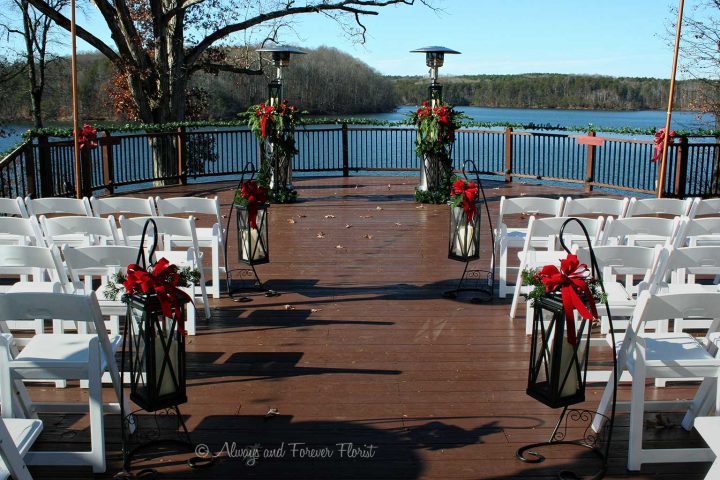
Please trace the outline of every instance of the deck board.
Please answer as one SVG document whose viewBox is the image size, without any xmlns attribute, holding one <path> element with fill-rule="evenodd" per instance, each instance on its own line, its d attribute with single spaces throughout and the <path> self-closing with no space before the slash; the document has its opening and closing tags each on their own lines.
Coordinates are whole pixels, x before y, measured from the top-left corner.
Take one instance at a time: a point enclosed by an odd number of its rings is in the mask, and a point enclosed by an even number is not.
<svg viewBox="0 0 720 480">
<path fill-rule="evenodd" d="M 190 455 L 165 453 L 134 463 L 134 468 L 153 466 L 166 478 L 219 479 L 252 478 L 317 478 L 550 479 L 566 468 L 590 475 L 597 464 L 577 448 L 554 448 L 544 463 L 529 466 L 515 459 L 515 450 L 524 444 L 546 440 L 559 412 L 543 406 L 524 394 L 530 344 L 524 333 L 524 319 L 508 320 L 509 299 L 480 304 L 442 299 L 441 292 L 454 286 L 464 265 L 447 259 L 447 206 L 416 205 L 412 196 L 416 178 L 379 177 L 315 178 L 297 180 L 300 202 L 290 205 L 273 205 L 270 209 L 270 263 L 256 268 L 267 286 L 282 294 L 273 298 L 249 291 L 251 303 L 236 303 L 226 297 L 212 302 L 213 319 L 207 324 L 200 322 L 197 336 L 188 338 L 188 403 L 181 406 L 194 443 L 205 443 L 215 452 L 226 442 L 244 447 L 256 444 L 268 454 L 284 444 L 284 458 L 259 458 L 253 466 L 239 458 L 227 459 L 206 470 L 190 470 L 184 462 Z M 700 479 L 710 464 L 648 465 L 640 472 L 626 472 L 627 415 L 621 413 L 611 454 L 609 478 Z M 107 416 L 108 472 L 93 477 L 87 468 L 30 467 L 35 478 L 111 478 L 121 467 L 118 417 Z M 85 417 L 49 415 L 37 448 L 69 448 L 87 440 Z M 488 182 L 486 189 L 494 223 L 500 195 L 579 195 L 580 191 L 522 183 Z M 219 194 L 225 214 L 232 199 L 233 182 L 159 188 L 148 192 L 162 196 Z M 648 441 L 658 445 L 703 444 L 696 432 L 685 432 L 671 423 L 666 429 L 648 425 Z M 60 392 L 49 386 L 31 386 L 32 397 L 85 400 L 87 393 L 74 386 Z M 376 446 L 374 458 L 340 458 L 337 443 Z M 658 391 L 648 387 L 649 396 L 665 399 L 691 398 L 695 386 L 673 385 Z M 326 447 L 335 453 L 328 459 L 293 458 L 290 443 L 304 443 L 318 451 Z M 237 239 L 231 228 L 229 257 L 233 268 L 237 267 Z M 482 239 L 480 269 L 489 265 L 490 243 Z M 602 389 L 591 386 L 585 406 L 594 407 Z M 278 408 L 279 416 L 263 418 L 270 408 Z M 622 386 L 619 398 L 628 399 L 629 387 Z M 152 417 L 143 416 L 140 422 L 153 422 Z M 607 352 L 593 351 L 607 360 Z"/>
</svg>

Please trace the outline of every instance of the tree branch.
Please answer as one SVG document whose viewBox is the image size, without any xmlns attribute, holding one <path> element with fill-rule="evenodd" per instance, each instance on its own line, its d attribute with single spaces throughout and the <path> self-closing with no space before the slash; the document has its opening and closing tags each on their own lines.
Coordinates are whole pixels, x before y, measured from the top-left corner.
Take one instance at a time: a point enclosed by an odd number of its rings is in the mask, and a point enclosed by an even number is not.
<svg viewBox="0 0 720 480">
<path fill-rule="evenodd" d="M 190 74 L 200 71 L 203 71 L 207 73 L 216 73 L 220 71 L 249 75 L 261 75 L 264 73 L 262 69 L 254 69 L 236 66 L 228 64 L 220 64 L 208 62 L 204 62 L 202 63 L 198 63 L 194 65 L 188 70 Z"/>
<path fill-rule="evenodd" d="M 338 11 L 353 14 L 358 20 L 361 15 L 378 15 L 377 11 L 368 9 L 367 7 L 382 7 L 395 4 L 413 5 L 416 0 L 345 0 L 332 3 L 319 3 L 302 7 L 292 7 L 293 2 L 288 2 L 285 8 L 261 14 L 241 22 L 228 25 L 213 32 L 206 37 L 187 53 L 187 63 L 191 66 L 198 61 L 202 53 L 215 42 L 235 32 L 242 31 L 266 22 L 289 16 L 307 13 L 316 13 L 332 11 Z M 189 0 L 187 4 L 191 4 L 196 0 Z"/>
</svg>

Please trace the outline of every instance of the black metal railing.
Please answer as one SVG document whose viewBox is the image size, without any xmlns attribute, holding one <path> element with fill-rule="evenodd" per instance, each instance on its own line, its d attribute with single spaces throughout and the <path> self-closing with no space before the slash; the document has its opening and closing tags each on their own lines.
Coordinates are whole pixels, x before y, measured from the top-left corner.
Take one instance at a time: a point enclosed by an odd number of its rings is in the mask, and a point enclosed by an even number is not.
<svg viewBox="0 0 720 480">
<path fill-rule="evenodd" d="M 651 161 L 654 146 L 651 140 L 604 138 L 599 143 L 587 142 L 587 134 L 566 134 L 531 131 L 516 131 L 506 128 L 501 130 L 464 129 L 457 131 L 453 154 L 454 167 L 460 171 L 465 160 L 473 160 L 481 174 L 497 176 L 509 182 L 516 178 L 560 182 L 581 186 L 587 191 L 598 188 L 645 194 L 655 193 L 657 164 Z M 113 134 L 101 131 L 98 149 L 82 152 L 82 189 L 87 193 L 98 190 L 128 190 L 147 187 L 158 181 L 199 182 L 210 181 L 238 173 L 248 161 L 258 164 L 259 150 L 255 136 L 246 128 L 182 128 L 162 132 Z M 342 124 L 335 126 L 303 126 L 298 128 L 296 138 L 299 152 L 293 161 L 295 176 L 312 175 L 321 172 L 338 174 L 390 172 L 417 172 L 420 162 L 415 152 L 416 129 L 408 127 L 371 127 Z M 76 182 L 72 142 L 67 139 L 52 141 L 46 137 L 39 137 L 18 147 L 0 162 L 0 194 L 5 197 L 19 195 L 50 196 L 74 194 Z M 720 143 L 690 143 L 683 137 L 671 145 L 668 154 L 666 194 L 677 196 L 718 196 L 720 190 L 713 180 L 720 156 Z"/>
</svg>

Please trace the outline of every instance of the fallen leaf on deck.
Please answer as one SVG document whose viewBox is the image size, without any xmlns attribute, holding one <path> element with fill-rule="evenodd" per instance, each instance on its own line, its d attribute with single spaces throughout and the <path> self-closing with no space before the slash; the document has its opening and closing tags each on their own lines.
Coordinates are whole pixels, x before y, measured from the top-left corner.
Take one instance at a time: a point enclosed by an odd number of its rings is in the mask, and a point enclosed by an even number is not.
<svg viewBox="0 0 720 480">
<path fill-rule="evenodd" d="M 286 220 L 288 221 L 287 222 L 291 224 L 295 224 L 297 222 L 293 219 L 291 218 Z"/>
<path fill-rule="evenodd" d="M 265 414 L 264 418 L 267 419 L 274 417 L 279 415 L 279 410 L 276 408 L 270 408 L 268 412 Z"/>
<path fill-rule="evenodd" d="M 371 215 L 361 215 L 360 218 L 365 218 L 365 219 L 374 217 Z"/>
<path fill-rule="evenodd" d="M 377 205 L 376 210 L 383 210 L 383 208 L 379 206 L 378 207 Z"/>
<path fill-rule="evenodd" d="M 395 225 L 398 226 L 402 226 L 402 224 L 397 222 L 395 222 Z"/>
<path fill-rule="evenodd" d="M 311 311 L 311 313 L 315 313 L 321 311 L 322 311 L 322 309 L 314 308 L 312 308 Z"/>
<path fill-rule="evenodd" d="M 325 238 L 325 236 L 324 232 L 319 232 L 316 236 L 316 238 Z"/>
<path fill-rule="evenodd" d="M 337 244 L 336 249 L 342 249 L 345 248 L 341 245 L 338 245 Z"/>
<path fill-rule="evenodd" d="M 373 237 L 373 236 L 369 234 L 365 234 L 367 235 L 364 235 L 364 238 L 368 239 L 372 239 Z"/>
<path fill-rule="evenodd" d="M 389 183 L 387 186 L 388 191 L 389 190 L 391 189 L 391 185 Z"/>
<path fill-rule="evenodd" d="M 294 310 L 295 308 L 295 307 L 289 304 L 287 304 L 284 306 L 285 310 Z"/>
<path fill-rule="evenodd" d="M 302 214 L 298 214 L 297 217 L 302 218 L 304 218 L 308 215 Z"/>
<path fill-rule="evenodd" d="M 417 209 L 423 209 L 424 207 L 423 205 L 419 205 L 419 206 L 414 207 Z"/>
<path fill-rule="evenodd" d="M 347 224 L 346 223 L 345 228 L 350 228 L 353 226 L 349 224 Z"/>
<path fill-rule="evenodd" d="M 325 215 L 324 218 L 327 219 L 332 219 L 336 217 L 333 215 Z"/>
</svg>

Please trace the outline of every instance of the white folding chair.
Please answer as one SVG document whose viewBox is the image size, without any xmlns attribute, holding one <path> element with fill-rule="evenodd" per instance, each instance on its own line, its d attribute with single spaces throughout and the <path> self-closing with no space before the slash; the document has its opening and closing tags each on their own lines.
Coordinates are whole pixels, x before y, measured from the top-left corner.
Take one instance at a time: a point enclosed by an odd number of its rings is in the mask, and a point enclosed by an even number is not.
<svg viewBox="0 0 720 480">
<path fill-rule="evenodd" d="M 687 218 L 683 219 L 683 223 L 680 228 L 679 236 L 674 245 L 680 247 L 687 246 L 720 245 L 720 216 L 716 217 L 708 217 L 691 219 Z"/>
<path fill-rule="evenodd" d="M 126 218 L 122 215 L 119 220 L 122 229 L 126 236 L 131 236 L 139 239 L 142 234 L 146 221 L 150 219 L 154 220 L 157 227 L 157 233 L 159 237 L 159 249 L 170 250 L 171 243 L 164 240 L 169 237 L 184 237 L 190 240 L 190 248 L 192 248 L 195 254 L 195 259 L 193 260 L 197 266 L 200 274 L 200 284 L 196 287 L 200 289 L 206 319 L 210 319 L 211 315 L 206 288 L 203 264 L 202 260 L 203 256 L 199 248 L 197 239 L 194 218 L 190 217 L 186 219 L 171 217 L 142 217 Z M 148 249 L 152 244 L 152 234 L 154 233 L 152 228 L 148 228 L 147 232 L 148 238 L 146 238 L 145 245 Z"/>
<path fill-rule="evenodd" d="M 201 248 L 211 248 L 211 285 L 210 289 L 214 298 L 220 298 L 220 273 L 225 268 L 221 264 L 221 255 L 224 255 L 224 246 L 227 232 L 225 232 L 220 211 L 220 204 L 218 198 L 183 197 L 165 198 L 156 197 L 155 201 L 159 215 L 164 216 L 179 214 L 199 214 L 211 216 L 213 224 L 211 227 L 196 227 L 196 233 L 198 244 Z M 169 241 L 179 246 L 190 247 L 191 240 L 187 238 L 170 237 Z"/>
<path fill-rule="evenodd" d="M 520 264 L 518 278 L 516 282 L 510 312 L 510 318 L 514 319 L 520 295 L 527 292 L 527 288 L 522 283 L 521 272 L 526 269 L 539 268 L 550 263 L 557 263 L 559 258 L 563 258 L 567 254 L 560 248 L 558 239 L 561 227 L 570 218 L 566 217 L 557 217 L 537 219 L 533 215 L 530 219 L 522 251 L 518 255 L 520 259 Z M 570 222 L 566 227 L 563 240 L 568 248 L 573 248 L 586 243 L 582 229 L 577 222 Z M 593 245 L 597 243 L 601 227 L 604 220 L 601 216 L 599 219 L 578 218 L 587 230 Z M 532 321 L 526 312 L 526 333 L 531 334 Z"/>
<path fill-rule="evenodd" d="M 19 245 L 29 245 L 44 246 L 45 242 L 37 221 L 35 218 L 9 217 L 0 217 L 0 244 Z"/>
<path fill-rule="evenodd" d="M 120 413 L 120 402 L 124 401 L 118 368 L 114 355 L 121 341 L 120 336 L 108 337 L 97 298 L 92 291 L 89 295 L 27 292 L 0 295 L 0 322 L 38 318 L 72 320 L 84 324 L 86 333 L 75 333 L 47 334 L 34 336 L 20 353 L 14 356 L 10 343 L 0 337 L 0 369 L 4 385 L 12 384 L 12 389 L 0 388 L 3 418 L 11 418 L 26 415 L 33 417 L 41 411 L 89 412 L 91 444 L 89 451 L 31 451 L 26 456 L 27 464 L 60 465 L 90 465 L 95 473 L 104 472 L 106 468 L 105 455 L 104 410 L 113 413 Z M 66 380 L 74 379 L 89 380 L 88 405 L 76 402 L 70 403 L 52 403 L 28 402 L 29 396 L 23 385 L 24 380 L 47 380 L 52 378 Z M 104 403 L 102 397 L 102 376 L 105 371 L 110 372 L 116 403 Z"/>
<path fill-rule="evenodd" d="M 97 198 L 93 196 L 89 200 L 94 216 L 99 217 L 103 217 L 111 215 L 117 218 L 121 215 L 142 216 L 157 216 L 156 208 L 152 197 L 145 198 L 131 197 L 107 197 Z M 118 229 L 119 236 L 125 245 L 136 244 L 138 239 L 126 239 L 123 234 L 122 229 Z"/>
<path fill-rule="evenodd" d="M 720 216 L 720 198 L 705 199 L 699 198 L 695 198 L 690 217 L 692 218 L 710 216 Z"/>
<path fill-rule="evenodd" d="M 706 379 L 715 391 L 714 399 L 716 415 L 720 413 L 720 395 L 716 395 L 719 383 L 717 379 L 720 374 L 720 360 L 709 353 L 703 344 L 691 335 L 683 333 L 663 333 L 651 334 L 643 333 L 643 323 L 679 318 L 698 317 L 718 319 L 720 315 L 720 293 L 703 293 L 659 294 L 651 295 L 650 291 L 643 291 L 640 295 L 627 332 L 618 349 L 617 358 L 618 372 L 629 371 L 633 379 L 630 407 L 630 435 L 627 469 L 639 470 L 644 463 L 703 462 L 714 460 L 714 456 L 708 448 L 674 448 L 648 449 L 643 447 L 644 414 L 647 405 L 657 404 L 645 399 L 646 378 L 677 378 L 698 377 Z M 603 393 L 598 410 L 598 414 L 606 414 L 612 397 L 613 384 L 609 382 Z M 604 423 L 602 415 L 596 415 L 592 426 L 597 433 Z M 663 407 L 679 406 L 685 408 L 689 402 L 673 402 L 674 406 L 664 401 Z M 699 398 L 700 390 L 695 400 L 707 401 L 705 397 Z"/>
<path fill-rule="evenodd" d="M 558 217 L 562 213 L 564 198 L 553 199 L 540 197 L 524 197 L 508 198 L 504 196 L 500 200 L 498 220 L 496 226 L 495 246 L 499 265 L 498 277 L 499 287 L 499 297 L 504 298 L 513 291 L 513 287 L 508 285 L 508 249 L 513 248 L 523 248 L 528 227 L 507 227 L 507 216 L 516 215 L 535 216 L 544 215 Z M 496 265 L 490 265 L 493 270 Z"/>
<path fill-rule="evenodd" d="M 60 246 L 64 245 L 77 246 L 104 245 L 118 245 L 123 244 L 119 236 L 114 218 L 110 216 L 106 218 L 72 216 L 47 218 L 43 214 L 40 218 L 41 228 L 45 236 L 45 241 L 48 245 L 53 244 Z"/>
<path fill-rule="evenodd" d="M 78 199 L 62 197 L 46 197 L 37 199 L 33 199 L 26 197 L 25 201 L 29 215 L 34 215 L 39 218 L 42 215 L 69 215 L 92 216 L 92 210 L 90 206 L 89 200 L 85 197 Z"/>
<path fill-rule="evenodd" d="M 689 198 L 684 200 L 680 199 L 658 198 L 648 198 L 638 199 L 633 197 L 630 201 L 626 217 L 655 216 L 658 215 L 673 216 L 689 216 L 693 205 L 693 199 Z"/>
<path fill-rule="evenodd" d="M 0 421 L 0 455 L 3 463 L 0 467 L 0 478 L 6 478 L 11 477 L 16 480 L 33 480 L 27 468 L 24 458 L 35 441 L 42 431 L 43 425 L 42 421 L 38 419 L 26 419 L 2 418 Z M 7 388 L 3 384 L 1 388 Z"/>
<path fill-rule="evenodd" d="M 607 221 L 602 234 L 601 244 L 606 245 L 623 245 L 653 247 L 657 245 L 672 245 L 680 229 L 681 222 L 679 216 L 672 219 L 648 217 L 634 217 L 630 218 L 616 219 L 611 218 Z"/>
<path fill-rule="evenodd" d="M 17 216 L 23 218 L 29 218 L 29 215 L 23 199 L 20 196 L 15 198 L 0 198 L 0 215 Z"/>
<path fill-rule="evenodd" d="M 579 216 L 597 217 L 602 216 L 606 217 L 622 218 L 626 215 L 630 200 L 629 198 L 618 199 L 606 197 L 594 197 L 575 199 L 571 197 L 566 197 L 562 216 L 566 217 Z"/>
</svg>

